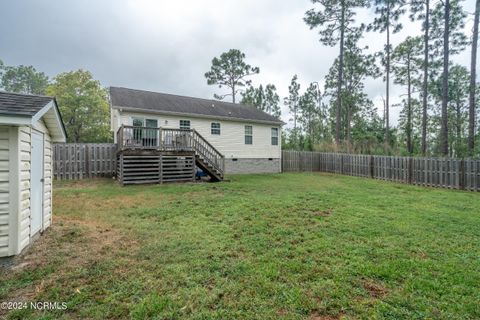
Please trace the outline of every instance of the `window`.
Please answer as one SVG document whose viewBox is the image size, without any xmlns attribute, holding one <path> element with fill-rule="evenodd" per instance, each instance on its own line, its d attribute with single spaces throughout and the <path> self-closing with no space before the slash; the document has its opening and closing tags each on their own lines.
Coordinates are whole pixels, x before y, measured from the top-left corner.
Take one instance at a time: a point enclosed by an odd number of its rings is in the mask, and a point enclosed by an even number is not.
<svg viewBox="0 0 480 320">
<path fill-rule="evenodd" d="M 220 123 L 216 123 L 212 122 L 211 125 L 211 134 L 214 135 L 220 135 L 221 131 L 220 127 Z"/>
<path fill-rule="evenodd" d="M 180 120 L 180 129 L 190 129 L 190 120 Z"/>
<path fill-rule="evenodd" d="M 139 128 L 144 126 L 144 119 L 142 118 L 132 118 L 132 125 L 135 127 L 139 127 L 137 128 L 133 128 L 133 137 L 129 137 L 134 139 L 130 142 L 132 143 L 137 144 L 140 144 L 142 139 L 142 130 L 143 129 Z"/>
<path fill-rule="evenodd" d="M 146 119 L 145 122 L 145 126 L 149 128 L 158 128 L 158 123 L 157 119 Z"/>
<path fill-rule="evenodd" d="M 132 118 L 132 125 L 135 127 L 141 127 L 158 128 L 158 120 L 156 119 L 152 119 L 136 118 Z"/>
<path fill-rule="evenodd" d="M 252 126 L 248 125 L 246 125 L 245 128 L 245 144 L 249 144 L 249 145 L 253 144 L 253 130 Z"/>
<path fill-rule="evenodd" d="M 143 118 L 132 118 L 132 125 L 136 127 L 143 127 L 144 123 L 143 125 Z"/>
<path fill-rule="evenodd" d="M 271 128 L 271 144 L 274 145 L 278 145 L 278 128 Z"/>
<path fill-rule="evenodd" d="M 149 146 L 157 146 L 158 134 L 158 119 L 147 119 L 139 117 L 132 117 L 132 124 L 134 128 L 130 134 L 132 136 L 128 137 L 128 132 L 127 135 L 127 139 L 134 139 L 128 143 L 131 143 L 136 145 Z"/>
<path fill-rule="evenodd" d="M 158 120 L 156 119 L 145 119 L 145 127 L 143 137 L 143 145 L 146 146 L 151 146 L 149 147 L 157 146 L 157 140 L 159 132 L 157 128 L 158 128 Z"/>
</svg>

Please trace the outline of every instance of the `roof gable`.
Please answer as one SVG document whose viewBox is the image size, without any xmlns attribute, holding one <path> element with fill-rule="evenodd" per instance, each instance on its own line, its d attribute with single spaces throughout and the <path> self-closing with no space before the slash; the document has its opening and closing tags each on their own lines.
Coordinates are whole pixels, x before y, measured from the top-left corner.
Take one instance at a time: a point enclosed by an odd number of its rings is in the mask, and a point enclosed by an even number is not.
<svg viewBox="0 0 480 320">
<path fill-rule="evenodd" d="M 146 91 L 116 87 L 110 87 L 110 93 L 111 105 L 115 108 L 125 108 L 135 110 L 158 112 L 204 116 L 235 120 L 244 120 L 282 124 L 282 121 L 252 106 L 245 105 L 213 100 L 189 97 L 169 94 Z"/>
</svg>

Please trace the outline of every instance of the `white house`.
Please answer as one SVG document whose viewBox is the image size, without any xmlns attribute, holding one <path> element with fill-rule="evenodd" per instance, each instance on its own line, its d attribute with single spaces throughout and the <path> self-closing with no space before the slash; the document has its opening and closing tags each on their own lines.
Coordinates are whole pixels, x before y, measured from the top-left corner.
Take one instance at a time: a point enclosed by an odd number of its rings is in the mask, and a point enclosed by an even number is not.
<svg viewBox="0 0 480 320">
<path fill-rule="evenodd" d="M 52 142 L 65 142 L 66 138 L 65 130 L 58 109 L 55 99 L 50 97 L 18 94 L 4 92 L 0 92 L 0 257 L 16 255 L 20 253 L 42 232 L 52 224 Z"/>
<path fill-rule="evenodd" d="M 169 94 L 115 87 L 110 87 L 111 113 L 111 126 L 116 142 L 118 138 L 117 132 L 122 125 L 138 127 L 184 129 L 193 129 L 206 140 L 225 157 L 225 173 L 275 173 L 281 171 L 281 130 L 283 122 L 272 116 L 252 106 L 207 99 L 195 98 Z"/>
</svg>

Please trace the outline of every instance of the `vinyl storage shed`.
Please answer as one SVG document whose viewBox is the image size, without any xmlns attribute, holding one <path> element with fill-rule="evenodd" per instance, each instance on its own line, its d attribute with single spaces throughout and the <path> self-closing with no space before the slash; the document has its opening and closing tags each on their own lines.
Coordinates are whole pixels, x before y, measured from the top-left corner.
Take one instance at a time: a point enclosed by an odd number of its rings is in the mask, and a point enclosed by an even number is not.
<svg viewBox="0 0 480 320">
<path fill-rule="evenodd" d="M 51 97 L 28 95 L 0 92 L 0 257 L 16 255 L 20 253 L 43 231 L 50 226 L 52 219 L 52 142 L 65 142 L 66 136 L 63 124 L 55 99 Z"/>
</svg>

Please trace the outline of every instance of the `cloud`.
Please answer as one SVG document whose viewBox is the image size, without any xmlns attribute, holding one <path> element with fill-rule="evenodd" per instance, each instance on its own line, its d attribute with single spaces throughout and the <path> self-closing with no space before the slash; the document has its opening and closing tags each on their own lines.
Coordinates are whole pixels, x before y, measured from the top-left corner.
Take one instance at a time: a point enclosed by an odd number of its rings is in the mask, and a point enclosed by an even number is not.
<svg viewBox="0 0 480 320">
<path fill-rule="evenodd" d="M 92 1 L 17 0 L 1 2 L 0 39 L 0 57 L 6 64 L 13 65 L 23 64 L 32 65 L 52 77 L 61 72 L 82 68 L 89 70 L 106 86 L 120 86 L 208 98 L 221 89 L 208 85 L 203 75 L 209 69 L 212 58 L 231 48 L 237 48 L 246 53 L 248 63 L 260 67 L 262 73 L 252 78 L 255 84 L 275 83 L 282 98 L 288 94 L 288 86 L 293 75 L 297 74 L 303 90 L 310 82 L 317 81 L 321 83 L 338 53 L 338 48 L 324 46 L 319 42 L 316 30 L 310 30 L 303 21 L 305 11 L 314 6 L 310 1 L 288 0 L 218 0 L 196 1 L 118 0 Z M 366 91 L 378 107 L 386 87 L 380 79 L 366 81 Z M 405 16 L 403 32 L 391 36 L 393 43 L 397 44 L 408 35 L 420 34 L 419 23 L 411 23 Z M 384 43 L 384 35 L 366 33 L 360 44 L 368 45 L 371 51 L 380 50 Z M 357 20 L 367 22 L 373 19 L 372 8 L 358 12 Z M 403 89 L 397 86 L 392 86 L 392 103 L 397 102 Z M 465 52 L 453 59 L 468 66 L 469 52 Z M 464 4 L 468 12 L 473 12 L 474 1 L 469 1 Z M 398 110 L 392 109 L 392 123 L 396 123 Z M 466 28 L 469 32 L 472 24 L 470 20 Z M 289 119 L 284 113 L 284 121 Z"/>
</svg>

